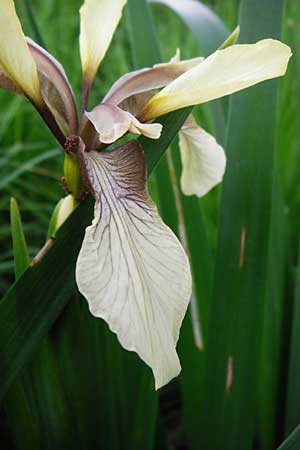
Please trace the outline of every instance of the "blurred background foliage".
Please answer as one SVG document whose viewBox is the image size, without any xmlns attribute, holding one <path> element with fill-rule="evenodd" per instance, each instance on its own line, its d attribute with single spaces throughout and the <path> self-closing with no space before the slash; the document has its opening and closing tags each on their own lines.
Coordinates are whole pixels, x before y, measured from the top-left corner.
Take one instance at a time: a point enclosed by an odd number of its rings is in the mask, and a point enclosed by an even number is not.
<svg viewBox="0 0 300 450">
<path fill-rule="evenodd" d="M 203 364 L 194 358 L 196 350 L 189 345 L 193 338 L 190 323 L 185 322 L 179 346 L 184 370 L 181 387 L 176 380 L 160 391 L 159 395 L 154 393 L 150 373 L 133 354 L 124 352 L 106 327 L 90 317 L 84 301 L 74 294 L 74 298 L 64 311 L 4 401 L 1 417 L 1 447 L 8 449 L 91 449 L 165 449 L 218 450 L 222 447 L 212 447 L 213 438 L 204 438 L 205 433 L 224 433 L 219 424 L 211 422 L 208 428 L 203 428 L 205 412 L 197 410 L 203 389 L 214 389 L 213 378 L 210 385 L 203 383 Z M 276 144 L 275 152 L 277 209 L 273 205 L 268 270 L 270 309 L 265 311 L 266 325 L 263 329 L 260 344 L 261 366 L 255 367 L 258 383 L 247 392 L 244 408 L 249 408 L 251 443 L 246 437 L 233 445 L 229 438 L 221 449 L 274 449 L 300 422 L 300 289 L 299 246 L 300 180 L 300 5 L 298 0 L 286 0 L 283 19 L 283 41 L 290 45 L 294 54 L 287 75 L 280 82 L 277 123 L 273 130 Z M 14 268 L 10 221 L 10 197 L 15 197 L 19 205 L 30 256 L 34 256 L 45 241 L 50 217 L 57 202 L 64 194 L 60 184 L 64 155 L 29 103 L 6 92 L 0 92 L 0 249 L 0 291 L 2 296 L 14 281 Z M 79 102 L 81 93 L 81 74 L 78 41 L 79 26 L 78 11 L 82 0 L 26 0 L 16 0 L 16 6 L 26 34 L 37 40 L 28 9 L 34 14 L 44 45 L 64 66 Z M 134 68 L 135 61 L 129 36 L 136 31 L 125 14 L 95 81 L 89 103 L 90 107 L 99 102 L 113 82 L 123 74 Z M 176 15 L 162 5 L 151 5 L 162 60 L 168 61 L 180 46 L 182 58 L 194 57 L 202 53 L 197 40 Z M 201 224 L 209 240 L 198 238 L 199 252 L 204 258 L 203 272 L 209 279 L 216 253 L 221 186 L 196 203 L 201 209 Z M 240 0 L 207 0 L 202 2 L 209 6 L 222 20 L 230 31 L 238 24 Z M 167 184 L 157 184 L 157 176 L 167 174 L 168 166 L 163 162 L 150 181 L 150 188 L 165 220 L 177 230 L 164 204 L 169 201 Z M 196 107 L 196 115 L 202 126 L 216 136 L 222 135 L 215 125 L 210 106 Z M 204 334 L 206 333 L 210 288 L 208 280 L 200 298 L 204 305 L 200 310 Z M 247 398 L 258 393 L 260 399 L 253 418 Z M 149 37 L 145 39 L 145 48 L 151 44 Z M 173 163 L 177 172 L 178 166 L 174 155 Z M 20 400 L 25 391 L 27 402 Z M 222 106 L 228 111 L 226 99 Z M 224 331 L 231 323 L 224 323 Z M 165 188 L 165 199 L 160 195 Z"/>
</svg>

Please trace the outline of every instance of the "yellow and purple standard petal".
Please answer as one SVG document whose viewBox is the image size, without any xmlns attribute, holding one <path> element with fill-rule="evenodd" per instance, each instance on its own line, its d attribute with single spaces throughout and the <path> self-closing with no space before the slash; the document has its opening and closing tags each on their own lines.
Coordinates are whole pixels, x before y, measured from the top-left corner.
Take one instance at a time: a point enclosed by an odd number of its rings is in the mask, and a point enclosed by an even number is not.
<svg viewBox="0 0 300 450">
<path fill-rule="evenodd" d="M 182 128 L 179 134 L 179 144 L 182 163 L 182 173 L 180 182 L 182 191 L 185 195 L 196 195 L 200 197 L 204 195 L 208 192 L 216 185 L 222 181 L 226 165 L 226 157 L 223 149 L 216 141 L 214 137 L 201 128 L 193 121 L 189 120 L 187 125 Z"/>
<path fill-rule="evenodd" d="M 90 186 L 96 199 L 93 224 L 87 228 L 77 262 L 76 279 L 79 290 L 87 300 L 92 314 L 105 320 L 109 325 L 110 329 L 116 333 L 121 344 L 125 349 L 136 352 L 154 371 L 156 389 L 162 386 L 180 373 L 180 364 L 176 351 L 179 330 L 191 296 L 191 274 L 188 260 L 180 243 L 174 234 L 161 220 L 154 205 L 148 195 L 146 187 L 146 170 L 144 158 L 141 148 L 137 141 L 130 141 L 123 146 L 109 153 L 97 152 L 84 152 L 82 156 Z"/>
<path fill-rule="evenodd" d="M 104 103 L 98 105 L 90 112 L 85 112 L 85 116 L 92 124 L 98 134 L 99 141 L 105 144 L 110 144 L 116 141 L 128 132 L 138 134 L 142 134 L 153 139 L 157 139 L 160 137 L 162 129 L 162 125 L 157 123 L 149 124 L 144 124 L 138 121 L 133 115 L 126 111 L 124 111 L 120 108 L 110 104 Z M 84 129 L 82 133 L 84 136 Z"/>
<path fill-rule="evenodd" d="M 0 68 L 0 89 L 8 90 L 9 91 L 15 94 L 22 95 L 24 95 L 23 90 L 22 90 L 14 84 L 14 82 L 8 77 L 4 71 Z"/>
<path fill-rule="evenodd" d="M 234 45 L 223 50 L 218 50 L 197 66 L 186 72 L 164 88 L 148 102 L 139 118 L 143 121 L 148 121 L 174 110 L 193 105 L 199 104 L 225 96 L 249 87 L 266 80 L 281 76 L 285 74 L 291 53 L 291 49 L 286 45 L 276 40 L 266 39 L 253 44 L 247 44 Z"/>
<path fill-rule="evenodd" d="M 80 10 L 80 51 L 84 81 L 89 85 L 92 83 L 99 66 L 106 53 L 118 24 L 121 18 L 123 8 L 128 0 L 85 0 Z"/>
<path fill-rule="evenodd" d="M 103 102 L 107 102 L 115 105 L 119 105 L 127 99 L 148 93 L 154 91 L 150 98 L 155 94 L 155 90 L 160 89 L 170 83 L 188 70 L 198 65 L 203 61 L 203 57 L 199 57 L 188 60 L 177 61 L 177 59 L 173 59 L 169 62 L 155 65 L 151 68 L 146 68 L 131 72 L 123 76 L 115 82 L 103 100 Z M 146 100 L 145 104 L 150 96 L 145 96 Z M 130 110 L 130 112 L 135 112 Z"/>
<path fill-rule="evenodd" d="M 68 136 L 77 132 L 78 124 L 76 104 L 72 88 L 65 73 L 64 69 L 60 63 L 49 53 L 32 40 L 27 37 L 27 42 L 31 53 L 36 63 L 40 82 L 42 96 L 46 104 L 52 113 L 65 136 Z"/>
<path fill-rule="evenodd" d="M 26 37 L 27 44 L 36 64 L 39 79 L 41 96 L 55 118 L 55 119 L 65 136 L 77 133 L 78 124 L 76 106 L 74 95 L 67 77 L 61 64 L 50 54 L 32 40 Z M 12 81 L 0 67 L 0 88 L 5 89 L 19 95 L 25 95 L 25 92 Z M 42 108 L 42 102 L 39 103 L 38 110 Z"/>
<path fill-rule="evenodd" d="M 39 78 L 35 61 L 29 49 L 18 18 L 16 12 L 13 0 L 1 0 L 0 7 L 0 67 L 20 92 L 21 90 L 34 104 L 39 105 L 43 104 L 40 89 Z"/>
</svg>

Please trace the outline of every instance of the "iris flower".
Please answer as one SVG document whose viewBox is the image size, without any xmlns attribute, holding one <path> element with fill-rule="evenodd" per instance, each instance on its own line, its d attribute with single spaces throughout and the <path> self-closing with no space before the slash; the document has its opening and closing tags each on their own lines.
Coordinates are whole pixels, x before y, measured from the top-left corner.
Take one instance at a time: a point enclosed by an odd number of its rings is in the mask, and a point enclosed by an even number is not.
<svg viewBox="0 0 300 450">
<path fill-rule="evenodd" d="M 86 230 L 77 262 L 76 279 L 79 290 L 87 300 L 92 314 L 105 320 L 124 348 L 136 352 L 153 370 L 156 388 L 161 387 L 180 372 L 180 364 L 176 351 L 180 327 L 191 296 L 192 280 L 188 259 L 178 239 L 162 221 L 148 194 L 146 185 L 147 173 L 142 149 L 138 141 L 133 139 L 110 151 L 102 151 L 127 133 L 142 134 L 153 139 L 159 139 L 162 126 L 154 120 L 164 114 L 181 108 L 210 101 L 249 87 L 265 80 L 284 75 L 291 53 L 290 48 L 279 41 L 267 39 L 252 45 L 236 45 L 217 51 L 208 57 L 179 61 L 178 55 L 168 63 L 128 73 L 115 82 L 102 101 L 90 111 L 86 111 L 90 88 L 120 19 L 126 0 L 85 0 L 80 10 L 80 49 L 83 77 L 82 113 L 78 115 L 72 89 L 61 64 L 32 40 L 25 37 L 16 13 L 13 0 L 0 0 L 0 86 L 25 97 L 32 103 L 65 151 L 65 188 L 78 199 L 86 189 L 95 197 L 94 220 Z M 183 193 L 202 196 L 221 180 L 225 169 L 225 152 L 210 135 L 189 118 L 180 132 L 180 145 L 183 167 L 181 182 Z"/>
</svg>

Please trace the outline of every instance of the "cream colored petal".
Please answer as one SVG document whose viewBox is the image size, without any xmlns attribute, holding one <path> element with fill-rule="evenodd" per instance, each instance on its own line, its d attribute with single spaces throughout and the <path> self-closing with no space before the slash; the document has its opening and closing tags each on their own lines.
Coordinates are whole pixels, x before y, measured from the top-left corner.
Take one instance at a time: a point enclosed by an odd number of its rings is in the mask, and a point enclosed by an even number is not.
<svg viewBox="0 0 300 450">
<path fill-rule="evenodd" d="M 94 78 L 100 64 L 109 46 L 116 28 L 120 20 L 122 13 L 122 9 L 128 0 L 85 0 L 80 10 L 80 52 L 84 79 L 90 84 Z"/>
<path fill-rule="evenodd" d="M 131 118 L 131 124 L 129 128 L 129 132 L 136 134 L 141 134 L 151 139 L 159 139 L 161 135 L 162 131 L 162 125 L 158 123 L 145 124 L 140 122 L 139 120 L 135 118 L 132 114 L 128 113 Z"/>
<path fill-rule="evenodd" d="M 140 119 L 146 122 L 171 111 L 192 105 L 203 103 L 238 91 L 256 84 L 265 80 L 284 75 L 291 55 L 291 49 L 286 45 L 276 40 L 266 39 L 250 45 L 234 45 L 222 50 L 218 50 L 197 66 L 186 72 L 151 98 L 141 114 Z"/>
<path fill-rule="evenodd" d="M 147 193 L 146 186 L 146 170 L 143 154 L 137 141 L 131 141 L 110 153 L 96 152 L 87 152 L 82 155 L 90 182 L 96 198 L 95 215 L 92 225 L 87 228 L 77 262 L 76 279 L 79 290 L 87 300 L 92 314 L 105 320 L 112 331 L 116 333 L 121 344 L 125 349 L 136 352 L 154 371 L 156 389 L 167 383 L 180 372 L 180 365 L 176 350 L 179 331 L 191 294 L 191 277 L 189 264 L 183 248 L 173 233 L 161 220 Z"/>
<path fill-rule="evenodd" d="M 181 189 L 185 195 L 196 195 L 200 197 L 204 195 L 216 185 L 221 182 L 224 174 L 226 163 L 226 157 L 223 149 L 216 141 L 214 137 L 198 126 L 184 126 L 179 134 L 179 143 L 182 162 Z"/>
<path fill-rule="evenodd" d="M 18 18 L 16 12 L 13 0 L 1 0 L 0 7 L 0 67 L 15 85 L 19 90 L 23 91 L 26 96 L 34 103 L 38 105 L 42 104 L 42 100 L 40 92 L 40 85 L 36 65 L 33 57 L 30 52 Z"/>
</svg>

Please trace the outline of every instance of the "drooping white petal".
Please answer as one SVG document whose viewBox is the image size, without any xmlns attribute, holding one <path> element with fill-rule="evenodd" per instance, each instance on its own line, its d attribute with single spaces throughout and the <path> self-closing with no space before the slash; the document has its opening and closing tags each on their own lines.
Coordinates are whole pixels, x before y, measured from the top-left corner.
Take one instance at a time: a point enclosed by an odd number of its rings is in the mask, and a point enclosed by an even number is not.
<svg viewBox="0 0 300 450">
<path fill-rule="evenodd" d="M 110 153 L 92 152 L 85 152 L 82 156 L 91 187 L 96 198 L 95 215 L 92 225 L 87 228 L 78 259 L 76 270 L 76 277 L 78 288 L 88 301 L 91 313 L 106 320 L 111 330 L 117 333 L 118 339 L 125 349 L 135 351 L 152 368 L 155 378 L 156 389 L 162 386 L 180 373 L 180 363 L 175 349 L 181 323 L 191 295 L 191 277 L 189 264 L 183 248 L 173 233 L 161 220 L 147 193 L 146 186 L 146 172 L 143 154 L 137 141 L 131 141 Z"/>
<path fill-rule="evenodd" d="M 122 15 L 122 9 L 128 0 L 85 0 L 80 10 L 80 52 L 84 79 L 91 83 L 106 52 L 109 46 L 116 28 Z"/>
<path fill-rule="evenodd" d="M 190 125 L 184 126 L 179 133 L 179 145 L 182 162 L 181 189 L 185 195 L 196 195 L 200 197 L 204 195 L 222 180 L 226 165 L 226 157 L 223 149 L 216 141 L 214 137 L 198 126 L 189 122 Z"/>
<path fill-rule="evenodd" d="M 138 121 L 133 115 L 126 111 L 124 111 L 120 108 L 110 104 L 105 103 L 97 105 L 91 112 L 86 112 L 85 115 L 93 125 L 98 135 L 100 142 L 107 144 L 111 144 L 128 132 L 145 135 L 146 136 L 153 139 L 157 139 L 160 137 L 162 129 L 162 125 L 157 123 L 149 124 L 144 124 Z M 84 129 L 82 133 L 84 135 Z"/>
<path fill-rule="evenodd" d="M 1 0 L 0 5 L 0 67 L 5 73 L 16 87 L 26 95 L 31 101 L 37 105 L 42 105 L 39 80 L 35 62 L 30 52 L 18 18 L 16 12 L 13 0 Z"/>
<path fill-rule="evenodd" d="M 174 110 L 189 106 L 206 102 L 242 90 L 265 80 L 281 76 L 285 74 L 288 62 L 291 55 L 291 49 L 286 45 L 276 40 L 266 39 L 250 45 L 243 44 L 231 46 L 223 50 L 219 50 L 211 55 L 200 64 L 186 72 L 164 88 L 148 102 L 139 118 L 145 122 Z"/>
</svg>

